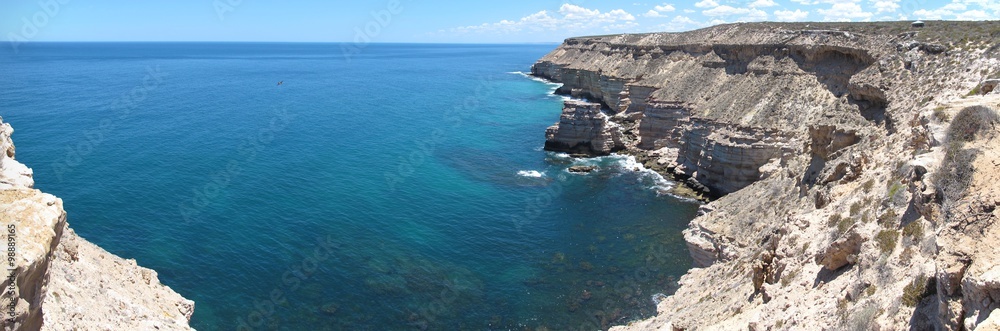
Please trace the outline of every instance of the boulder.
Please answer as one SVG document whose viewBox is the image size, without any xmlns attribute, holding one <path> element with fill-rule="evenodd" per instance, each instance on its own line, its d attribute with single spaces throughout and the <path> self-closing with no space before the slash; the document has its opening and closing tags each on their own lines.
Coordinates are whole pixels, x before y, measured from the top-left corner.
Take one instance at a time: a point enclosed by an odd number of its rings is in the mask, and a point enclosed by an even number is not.
<svg viewBox="0 0 1000 331">
<path fill-rule="evenodd" d="M 979 90 L 981 94 L 988 94 L 996 90 L 996 89 L 1000 83 L 1000 79 L 989 79 L 980 84 L 980 86 Z"/>
<path fill-rule="evenodd" d="M 563 111 L 559 122 L 547 129 L 546 134 L 545 150 L 592 156 L 602 156 L 621 150 L 625 147 L 620 126 L 609 121 L 609 116 L 601 112 L 601 104 L 581 101 L 571 100 L 565 102 Z"/>
<path fill-rule="evenodd" d="M 588 173 L 593 171 L 597 169 L 597 167 L 593 166 L 572 166 L 568 168 L 568 171 L 572 173 Z"/>
<path fill-rule="evenodd" d="M 828 270 L 836 270 L 848 264 L 854 264 L 857 260 L 857 256 L 860 251 L 861 245 L 864 240 L 856 231 L 850 231 L 849 233 L 839 238 L 819 254 L 815 258 L 815 262 L 821 265 Z"/>
</svg>

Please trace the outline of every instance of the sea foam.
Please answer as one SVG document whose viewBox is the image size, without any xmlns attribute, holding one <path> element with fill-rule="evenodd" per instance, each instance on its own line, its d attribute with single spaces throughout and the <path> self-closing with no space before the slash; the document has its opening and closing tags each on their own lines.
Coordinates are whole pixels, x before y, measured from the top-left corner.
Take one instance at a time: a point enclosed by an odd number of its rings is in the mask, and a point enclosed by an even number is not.
<svg viewBox="0 0 1000 331">
<path fill-rule="evenodd" d="M 669 195 L 676 196 L 669 193 L 678 183 L 665 178 L 660 174 L 652 170 L 647 168 L 641 163 L 636 160 L 634 156 L 615 154 L 611 155 L 591 158 L 573 158 L 572 166 L 587 166 L 608 167 L 616 171 L 615 176 L 619 176 L 627 172 L 632 172 L 636 173 L 638 182 L 646 188 L 654 190 L 659 195 Z"/>
<path fill-rule="evenodd" d="M 549 93 L 546 95 L 563 98 L 566 102 L 572 99 L 572 98 L 565 96 L 561 96 L 555 95 L 556 90 L 564 85 L 563 84 L 550 81 L 546 79 L 535 76 L 524 72 L 518 71 L 508 72 L 510 74 L 515 74 L 530 79 L 534 81 L 540 82 L 550 86 Z"/>
<path fill-rule="evenodd" d="M 545 176 L 544 174 L 538 171 L 532 170 L 522 170 L 517 172 L 517 175 L 522 177 L 537 178 L 541 178 Z"/>
</svg>

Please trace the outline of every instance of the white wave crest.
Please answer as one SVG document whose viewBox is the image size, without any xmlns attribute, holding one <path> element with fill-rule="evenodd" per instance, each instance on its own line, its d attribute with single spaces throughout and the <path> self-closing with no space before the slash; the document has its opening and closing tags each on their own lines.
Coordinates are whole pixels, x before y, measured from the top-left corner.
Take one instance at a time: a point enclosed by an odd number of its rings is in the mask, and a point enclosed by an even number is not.
<svg viewBox="0 0 1000 331">
<path fill-rule="evenodd" d="M 519 176 L 533 178 L 541 178 L 545 176 L 544 174 L 538 171 L 532 170 L 522 170 L 517 172 L 518 177 Z"/>
<path fill-rule="evenodd" d="M 613 162 L 612 166 L 622 172 L 634 172 L 638 173 L 638 181 L 642 184 L 662 195 L 669 194 L 678 183 L 667 179 L 660 174 L 650 169 L 648 169 L 641 163 L 636 160 L 634 156 L 626 155 L 612 154 L 612 155 L 588 159 L 581 159 L 574 163 L 583 163 L 583 165 L 593 165 L 606 162 Z"/>
<path fill-rule="evenodd" d="M 514 74 L 519 75 L 526 78 L 552 86 L 554 86 L 553 91 L 564 84 L 560 83 L 556 83 L 536 76 L 531 75 L 531 74 L 519 71 L 515 71 L 513 72 L 508 72 L 508 74 Z"/>
</svg>

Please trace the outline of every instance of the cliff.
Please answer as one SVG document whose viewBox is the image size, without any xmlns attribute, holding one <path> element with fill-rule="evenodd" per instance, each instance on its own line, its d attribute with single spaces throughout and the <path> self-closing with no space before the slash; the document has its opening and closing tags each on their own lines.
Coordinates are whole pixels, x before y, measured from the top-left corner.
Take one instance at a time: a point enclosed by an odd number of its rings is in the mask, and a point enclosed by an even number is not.
<svg viewBox="0 0 1000 331">
<path fill-rule="evenodd" d="M 998 235 L 1000 181 L 995 180 L 1000 160 L 995 148 L 1000 96 L 991 92 L 1000 73 L 1000 22 L 929 22 L 925 29 L 913 29 L 905 22 L 876 23 L 763 23 L 723 25 L 684 33 L 633 34 L 572 38 L 534 64 L 532 74 L 563 84 L 556 92 L 595 102 L 604 116 L 591 115 L 588 121 L 566 120 L 568 110 L 579 111 L 577 104 L 568 104 L 560 122 L 548 130 L 546 147 L 573 144 L 589 147 L 593 138 L 605 146 L 613 126 L 622 133 L 621 152 L 637 156 L 646 166 L 685 182 L 715 200 L 705 205 L 683 234 L 696 264 L 680 281 L 680 290 L 658 304 L 658 316 L 616 330 L 767 329 L 984 329 L 1000 316 L 1000 272 L 997 262 L 999 250 L 990 244 Z M 550 133 L 566 131 L 609 134 L 573 135 L 570 142 Z"/>
<path fill-rule="evenodd" d="M 3 212 L 0 221 L 3 231 L 3 240 L 7 245 L 6 271 L 2 283 L 3 293 L 0 297 L 0 304 L 3 308 L 0 323 L 4 330 L 69 330 L 73 329 L 144 330 L 190 330 L 188 323 L 195 305 L 159 282 L 155 271 L 138 266 L 134 260 L 122 259 L 79 237 L 68 227 L 66 213 L 59 198 L 33 188 L 32 170 L 15 160 L 15 148 L 10 136 L 14 130 L 0 119 L 0 208 Z"/>
</svg>

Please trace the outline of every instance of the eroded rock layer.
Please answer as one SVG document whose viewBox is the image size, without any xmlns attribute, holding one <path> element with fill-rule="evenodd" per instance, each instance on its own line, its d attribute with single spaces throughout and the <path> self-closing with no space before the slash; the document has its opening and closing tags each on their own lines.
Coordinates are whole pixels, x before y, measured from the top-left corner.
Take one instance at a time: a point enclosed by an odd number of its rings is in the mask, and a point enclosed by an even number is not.
<svg viewBox="0 0 1000 331">
<path fill-rule="evenodd" d="M 546 150 L 588 155 L 606 155 L 624 148 L 622 135 L 620 126 L 610 121 L 608 116 L 601 111 L 601 104 L 578 101 L 566 101 L 564 109 L 561 116 L 560 121 L 546 130 L 546 141 L 544 146 Z"/>
<path fill-rule="evenodd" d="M 658 302 L 659 316 L 643 321 L 633 321 L 618 330 L 753 329 L 987 329 L 1000 319 L 1000 271 L 996 241 L 1000 185 L 1000 158 L 992 144 L 1000 132 L 1000 98 L 990 84 L 1000 73 L 996 35 L 984 31 L 951 41 L 954 31 L 1000 30 L 1000 23 L 934 22 L 919 32 L 902 22 L 859 24 L 787 24 L 765 23 L 723 25 L 684 33 L 661 33 L 571 38 L 533 65 L 532 74 L 564 84 L 557 92 L 599 103 L 609 121 L 621 125 L 623 153 L 633 154 L 647 166 L 719 198 L 705 205 L 683 234 L 696 264 L 682 279 L 675 294 Z M 575 121 L 573 132 L 592 132 L 584 121 Z M 602 120 L 594 128 L 608 126 Z"/>
</svg>

